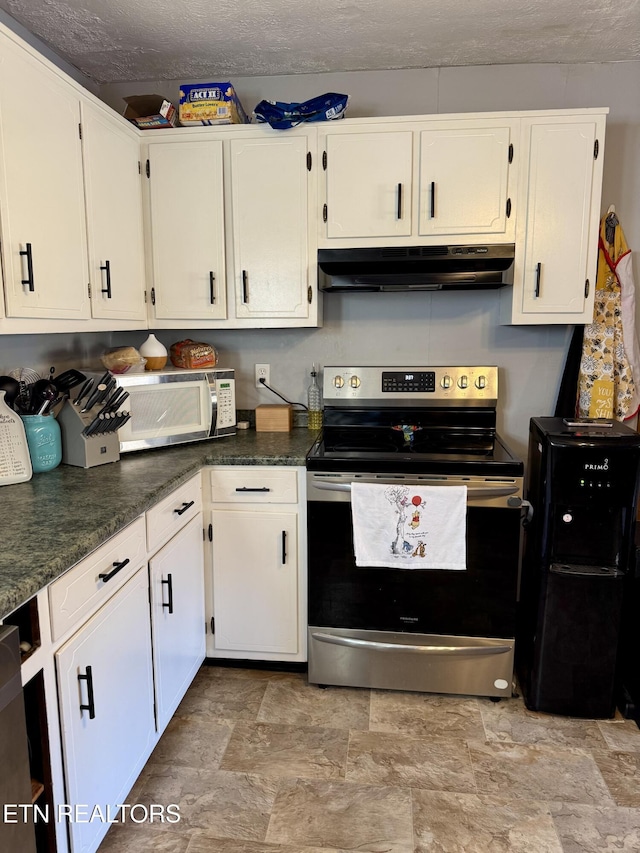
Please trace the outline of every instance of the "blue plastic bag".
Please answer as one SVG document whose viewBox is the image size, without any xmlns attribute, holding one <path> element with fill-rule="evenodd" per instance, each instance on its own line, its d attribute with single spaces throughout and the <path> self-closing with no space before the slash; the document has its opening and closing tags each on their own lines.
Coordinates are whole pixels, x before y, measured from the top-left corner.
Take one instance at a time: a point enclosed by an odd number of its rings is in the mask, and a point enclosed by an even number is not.
<svg viewBox="0 0 640 853">
<path fill-rule="evenodd" d="M 301 103 L 287 103 L 264 100 L 258 103 L 253 112 L 257 122 L 268 122 L 273 129 L 288 129 L 296 126 L 304 122 L 314 122 L 339 119 L 344 117 L 349 95 L 334 93 L 327 93 Z"/>
</svg>

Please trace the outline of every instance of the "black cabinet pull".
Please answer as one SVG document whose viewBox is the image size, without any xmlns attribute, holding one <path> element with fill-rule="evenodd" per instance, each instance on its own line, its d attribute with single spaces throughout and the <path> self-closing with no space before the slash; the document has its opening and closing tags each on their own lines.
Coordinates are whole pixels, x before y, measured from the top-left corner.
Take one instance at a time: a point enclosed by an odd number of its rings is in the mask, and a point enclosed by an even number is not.
<svg viewBox="0 0 640 853">
<path fill-rule="evenodd" d="M 130 562 L 129 557 L 123 561 L 119 563 L 114 561 L 113 566 L 114 566 L 113 570 L 107 573 L 101 573 L 98 575 L 99 579 L 106 583 L 110 580 L 122 569 Z"/>
<path fill-rule="evenodd" d="M 430 187 L 430 218 L 435 218 L 435 182 L 431 182 Z"/>
<path fill-rule="evenodd" d="M 398 183 L 397 188 L 397 218 L 398 220 L 402 219 L 402 183 Z"/>
<path fill-rule="evenodd" d="M 26 257 L 27 261 L 27 278 L 20 281 L 22 285 L 27 285 L 30 292 L 35 291 L 34 282 L 32 250 L 32 243 L 26 243 L 25 246 L 26 246 L 25 250 L 20 250 L 19 254 Z"/>
<path fill-rule="evenodd" d="M 590 283 L 589 279 L 586 279 L 585 284 L 584 297 L 587 298 L 589 294 L 590 287 Z"/>
<path fill-rule="evenodd" d="M 183 502 L 182 506 L 183 507 L 174 509 L 174 512 L 179 515 L 181 515 L 189 509 L 190 507 L 194 505 L 195 501 L 193 500 L 189 502 Z"/>
<path fill-rule="evenodd" d="M 538 298 L 540 294 L 541 269 L 541 263 L 536 264 L 536 275 L 534 295 L 535 298 Z"/>
<path fill-rule="evenodd" d="M 151 290 L 151 299 L 152 305 L 154 305 L 155 307 L 156 301 L 155 287 L 152 287 Z"/>
<path fill-rule="evenodd" d="M 107 295 L 107 298 L 112 298 L 111 289 L 110 261 L 106 260 L 104 265 L 99 266 L 101 271 L 105 271 L 106 283 L 106 288 L 102 288 L 101 292 Z"/>
<path fill-rule="evenodd" d="M 512 206 L 511 199 L 509 198 L 507 199 L 506 208 L 506 214 L 507 218 L 510 218 Z"/>
<path fill-rule="evenodd" d="M 95 708 L 92 673 L 92 668 L 89 664 L 86 668 L 86 675 L 78 674 L 78 681 L 86 680 L 87 684 L 87 693 L 88 703 L 79 705 L 80 711 L 88 710 L 90 719 L 95 719 Z"/>
<path fill-rule="evenodd" d="M 271 488 L 267 487 L 246 487 L 236 487 L 235 492 L 269 492 Z"/>
<path fill-rule="evenodd" d="M 210 302 L 212 305 L 215 304 L 215 275 L 213 271 L 209 271 L 209 280 Z"/>
<path fill-rule="evenodd" d="M 326 203 L 325 203 L 322 210 L 323 222 L 327 223 L 328 217 L 328 208 Z"/>
<path fill-rule="evenodd" d="M 287 535 L 285 530 L 283 530 L 282 533 L 282 565 L 285 565 L 287 556 L 286 549 L 286 535 Z"/>
<path fill-rule="evenodd" d="M 242 270 L 242 302 L 246 304 L 248 300 L 248 274 L 246 270 Z"/>
<path fill-rule="evenodd" d="M 168 602 L 162 601 L 162 608 L 168 608 L 168 613 L 173 615 L 173 597 L 172 574 L 168 572 L 166 580 L 161 580 L 161 585 L 167 585 L 168 591 Z"/>
</svg>

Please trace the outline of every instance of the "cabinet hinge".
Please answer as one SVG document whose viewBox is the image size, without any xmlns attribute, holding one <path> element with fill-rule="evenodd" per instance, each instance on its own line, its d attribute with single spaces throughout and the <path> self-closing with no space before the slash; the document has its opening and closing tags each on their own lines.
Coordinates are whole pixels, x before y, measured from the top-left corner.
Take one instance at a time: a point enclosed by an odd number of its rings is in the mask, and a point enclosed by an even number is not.
<svg viewBox="0 0 640 853">
<path fill-rule="evenodd" d="M 155 307 L 156 302 L 155 291 L 155 287 L 152 287 L 151 290 L 151 302 Z"/>
<path fill-rule="evenodd" d="M 307 296 L 308 300 L 308 303 L 310 304 L 312 303 L 313 295 L 313 290 L 311 286 L 308 286 Z"/>
<path fill-rule="evenodd" d="M 140 176 L 142 171 L 141 167 L 141 163 L 142 162 L 138 161 L 138 172 Z"/>
<path fill-rule="evenodd" d="M 213 530 L 211 522 L 208 526 L 208 538 L 211 543 L 213 540 Z"/>
<path fill-rule="evenodd" d="M 211 617 L 210 621 L 210 625 L 211 633 L 214 634 L 215 634 L 215 622 L 214 617 Z"/>
<path fill-rule="evenodd" d="M 91 298 L 91 285 L 89 281 L 87 285 L 88 289 L 88 297 Z"/>
<path fill-rule="evenodd" d="M 81 141 L 82 139 L 82 125 L 80 122 L 78 125 L 79 137 Z"/>
<path fill-rule="evenodd" d="M 324 150 L 322 156 L 322 161 L 323 169 L 326 170 L 327 168 L 327 154 L 326 150 Z"/>
<path fill-rule="evenodd" d="M 508 163 L 511 164 L 513 160 L 514 148 L 512 143 L 509 144 L 508 153 Z"/>
<path fill-rule="evenodd" d="M 146 174 L 147 178 L 150 178 L 150 161 L 148 158 L 146 161 L 146 165 L 145 170 L 146 168 Z"/>
<path fill-rule="evenodd" d="M 307 160 L 306 158 L 308 172 L 309 171 L 311 171 L 312 167 L 312 156 L 311 151 L 307 152 Z"/>
<path fill-rule="evenodd" d="M 506 204 L 506 214 L 507 218 L 510 218 L 512 206 L 510 197 L 509 199 L 508 197 Z"/>
<path fill-rule="evenodd" d="M 594 159 L 595 161 L 598 157 L 599 151 L 599 141 L 597 138 L 594 143 Z"/>
<path fill-rule="evenodd" d="M 145 289 L 144 294 L 144 301 L 146 305 L 148 301 L 148 299 L 147 292 Z"/>
<path fill-rule="evenodd" d="M 590 283 L 589 279 L 586 279 L 585 284 L 584 296 L 587 298 L 589 294 L 590 287 Z"/>
<path fill-rule="evenodd" d="M 326 202 L 323 206 L 323 213 L 322 211 L 323 221 L 326 223 L 328 219 L 328 210 Z"/>
</svg>

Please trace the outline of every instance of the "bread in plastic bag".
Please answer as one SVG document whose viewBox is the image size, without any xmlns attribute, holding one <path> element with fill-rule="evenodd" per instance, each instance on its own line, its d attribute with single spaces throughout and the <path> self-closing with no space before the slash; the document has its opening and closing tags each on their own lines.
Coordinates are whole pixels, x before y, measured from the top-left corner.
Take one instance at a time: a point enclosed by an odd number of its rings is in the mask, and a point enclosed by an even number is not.
<svg viewBox="0 0 640 853">
<path fill-rule="evenodd" d="M 124 347 L 118 347 L 107 350 L 101 355 L 101 359 L 103 366 L 113 374 L 134 373 L 139 373 L 144 372 L 146 361 L 140 354 L 136 348 L 129 346 Z"/>
<path fill-rule="evenodd" d="M 178 368 L 194 369 L 195 368 L 206 368 L 215 367 L 218 361 L 218 355 L 216 350 L 212 345 L 205 343 L 193 341 L 192 339 L 187 339 L 174 343 L 170 348 L 170 358 L 173 365 Z"/>
</svg>

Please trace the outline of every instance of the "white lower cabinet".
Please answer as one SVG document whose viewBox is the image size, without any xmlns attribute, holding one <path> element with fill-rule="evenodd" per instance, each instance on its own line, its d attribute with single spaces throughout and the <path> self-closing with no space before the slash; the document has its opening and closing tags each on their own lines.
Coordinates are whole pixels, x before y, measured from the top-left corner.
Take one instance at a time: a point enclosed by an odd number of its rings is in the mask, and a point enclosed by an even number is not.
<svg viewBox="0 0 640 853">
<path fill-rule="evenodd" d="M 208 635 L 207 655 L 213 658 L 257 660 L 306 661 L 306 579 L 304 551 L 305 546 L 304 469 L 260 466 L 210 468 L 211 510 L 211 563 L 208 623 L 212 630 Z"/>
<path fill-rule="evenodd" d="M 201 512 L 151 558 L 149 565 L 157 723 L 159 733 L 164 730 L 203 661 L 205 654 L 204 575 L 204 565 L 202 513 Z"/>
<path fill-rule="evenodd" d="M 95 850 L 109 827 L 107 816 L 109 809 L 114 818 L 118 804 L 122 803 L 146 761 L 156 740 L 153 712 L 153 669 L 148 613 L 148 578 L 146 569 L 142 566 L 129 581 L 55 653 L 61 719 L 62 741 L 68 805 L 77 810 L 78 818 L 68 821 L 72 853 L 89 853 Z M 104 820 L 97 816 L 90 821 L 92 810 L 102 809 Z"/>
</svg>

